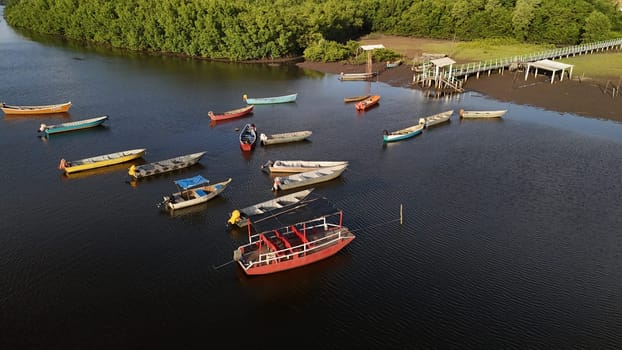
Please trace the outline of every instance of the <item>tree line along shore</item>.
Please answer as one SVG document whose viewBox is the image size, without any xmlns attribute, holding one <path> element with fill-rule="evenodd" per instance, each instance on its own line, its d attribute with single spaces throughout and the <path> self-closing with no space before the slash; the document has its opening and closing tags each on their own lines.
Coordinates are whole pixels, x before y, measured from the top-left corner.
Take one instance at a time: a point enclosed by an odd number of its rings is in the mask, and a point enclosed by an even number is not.
<svg viewBox="0 0 622 350">
<path fill-rule="evenodd" d="M 356 56 L 357 40 L 367 34 L 377 32 L 393 35 L 464 41 L 498 38 L 503 41 L 521 43 L 546 43 L 552 45 L 570 45 L 622 37 L 622 17 L 617 0 L 507 0 L 485 1 L 457 0 L 398 0 L 389 2 L 382 0 L 302 0 L 294 2 L 286 0 L 259 0 L 250 2 L 239 0 L 178 0 L 156 1 L 148 0 L 80 1 L 6 0 L 3 16 L 12 27 L 131 50 L 179 54 L 194 57 L 237 61 L 275 59 L 303 56 L 310 61 L 339 61 Z"/>
</svg>

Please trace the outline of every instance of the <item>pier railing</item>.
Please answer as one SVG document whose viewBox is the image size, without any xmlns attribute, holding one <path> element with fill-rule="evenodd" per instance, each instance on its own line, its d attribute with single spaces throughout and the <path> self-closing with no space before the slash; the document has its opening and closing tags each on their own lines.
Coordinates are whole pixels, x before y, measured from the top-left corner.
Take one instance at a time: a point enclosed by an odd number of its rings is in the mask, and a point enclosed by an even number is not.
<svg viewBox="0 0 622 350">
<path fill-rule="evenodd" d="M 584 54 L 610 50 L 617 49 L 622 49 L 622 38 L 615 39 L 566 47 L 553 49 L 532 54 L 515 56 L 511 57 L 463 64 L 454 66 L 451 72 L 452 76 L 458 78 L 465 78 L 470 75 L 477 74 L 488 71 L 505 69 L 513 66 L 545 59 L 554 59 Z M 442 72 L 448 76 L 449 72 Z"/>
</svg>

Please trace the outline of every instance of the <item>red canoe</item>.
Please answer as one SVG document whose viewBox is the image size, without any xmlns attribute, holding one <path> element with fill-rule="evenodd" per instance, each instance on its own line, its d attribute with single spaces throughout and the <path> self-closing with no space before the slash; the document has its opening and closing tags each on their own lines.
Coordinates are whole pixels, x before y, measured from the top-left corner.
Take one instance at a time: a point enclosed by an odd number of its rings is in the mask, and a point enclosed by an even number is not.
<svg viewBox="0 0 622 350">
<path fill-rule="evenodd" d="M 208 116 L 213 120 L 223 120 L 235 118 L 244 116 L 253 112 L 254 105 L 250 105 L 244 107 L 233 110 L 227 111 L 222 113 L 216 114 L 212 111 L 208 111 Z"/>
</svg>

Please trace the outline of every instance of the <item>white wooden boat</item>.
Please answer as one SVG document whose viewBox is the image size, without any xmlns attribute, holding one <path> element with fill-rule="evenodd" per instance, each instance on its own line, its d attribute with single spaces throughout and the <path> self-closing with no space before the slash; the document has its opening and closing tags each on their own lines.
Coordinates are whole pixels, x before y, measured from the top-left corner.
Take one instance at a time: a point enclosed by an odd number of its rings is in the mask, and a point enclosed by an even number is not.
<svg viewBox="0 0 622 350">
<path fill-rule="evenodd" d="M 127 173 L 135 179 L 138 179 L 150 176 L 164 173 L 180 169 L 189 167 L 197 163 L 206 152 L 204 151 L 180 156 L 156 162 L 140 165 L 132 165 Z"/>
<path fill-rule="evenodd" d="M 321 168 L 309 171 L 290 175 L 282 177 L 275 176 L 272 189 L 274 191 L 291 189 L 315 184 L 328 181 L 339 177 L 346 169 L 348 165 L 340 165 L 338 166 L 325 168 Z"/>
<path fill-rule="evenodd" d="M 263 145 L 267 145 L 285 143 L 301 141 L 307 138 L 312 135 L 311 131 L 306 130 L 304 131 L 297 131 L 293 132 L 281 133 L 267 135 L 263 133 L 260 134 L 260 140 Z"/>
<path fill-rule="evenodd" d="M 508 110 L 493 110 L 485 111 L 487 110 L 475 111 L 466 111 L 462 109 L 460 109 L 459 116 L 460 114 L 460 118 L 466 118 L 464 119 L 475 118 L 499 118 L 503 116 L 507 111 Z"/>
<path fill-rule="evenodd" d="M 244 227 L 248 225 L 251 217 L 268 213 L 272 213 L 278 210 L 285 208 L 289 209 L 295 207 L 294 205 L 299 203 L 309 195 L 315 188 L 310 188 L 301 191 L 281 196 L 259 203 L 250 206 L 242 209 L 233 210 L 228 221 L 227 220 L 228 225 L 235 225 L 239 227 Z"/>
<path fill-rule="evenodd" d="M 43 132 L 45 136 L 49 136 L 51 134 L 71 131 L 78 130 L 95 127 L 100 125 L 108 119 L 108 116 L 105 115 L 92 118 L 70 122 L 53 125 L 40 124 L 38 131 Z"/>
<path fill-rule="evenodd" d="M 231 178 L 209 186 L 209 181 L 200 175 L 196 176 L 191 178 L 182 179 L 174 181 L 179 189 L 179 191 L 167 196 L 164 196 L 162 202 L 158 203 L 158 207 L 164 207 L 168 209 L 173 210 L 185 208 L 206 202 L 218 195 L 228 187 L 232 180 Z"/>
<path fill-rule="evenodd" d="M 339 80 L 344 81 L 350 81 L 369 80 L 373 78 L 377 76 L 377 72 L 365 73 L 345 73 L 341 72 L 338 78 Z"/>
<path fill-rule="evenodd" d="M 136 149 L 118 152 L 96 156 L 78 160 L 68 161 L 62 158 L 58 167 L 58 168 L 65 171 L 66 174 L 98 168 L 122 163 L 142 157 L 145 153 L 146 149 L 142 149 Z"/>
<path fill-rule="evenodd" d="M 269 173 L 291 173 L 304 172 L 321 168 L 325 168 L 338 166 L 343 165 L 348 165 L 348 161 L 319 161 L 297 160 L 279 160 L 273 161 L 269 160 L 261 167 L 264 171 L 267 169 Z"/>
<path fill-rule="evenodd" d="M 453 114 L 453 110 L 449 110 L 443 112 L 432 115 L 425 118 L 425 126 L 426 128 L 449 121 L 452 114 Z"/>
</svg>

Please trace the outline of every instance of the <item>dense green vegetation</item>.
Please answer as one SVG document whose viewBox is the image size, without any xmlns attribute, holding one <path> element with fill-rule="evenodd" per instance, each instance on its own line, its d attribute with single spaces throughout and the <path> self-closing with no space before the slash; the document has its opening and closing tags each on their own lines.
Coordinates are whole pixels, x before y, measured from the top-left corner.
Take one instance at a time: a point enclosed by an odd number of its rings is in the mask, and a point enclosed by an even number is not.
<svg viewBox="0 0 622 350">
<path fill-rule="evenodd" d="M 303 55 L 309 60 L 340 61 L 356 54 L 356 39 L 373 31 L 397 35 L 445 39 L 468 40 L 487 38 L 506 38 L 514 42 L 572 45 L 622 36 L 622 15 L 613 0 L 269 0 L 242 1 L 235 0 L 6 0 L 5 17 L 10 25 L 40 33 L 62 35 L 71 39 L 90 41 L 128 49 L 175 53 L 214 59 L 242 60 L 273 59 Z M 392 52 L 382 52 L 378 60 L 390 59 Z"/>
</svg>

